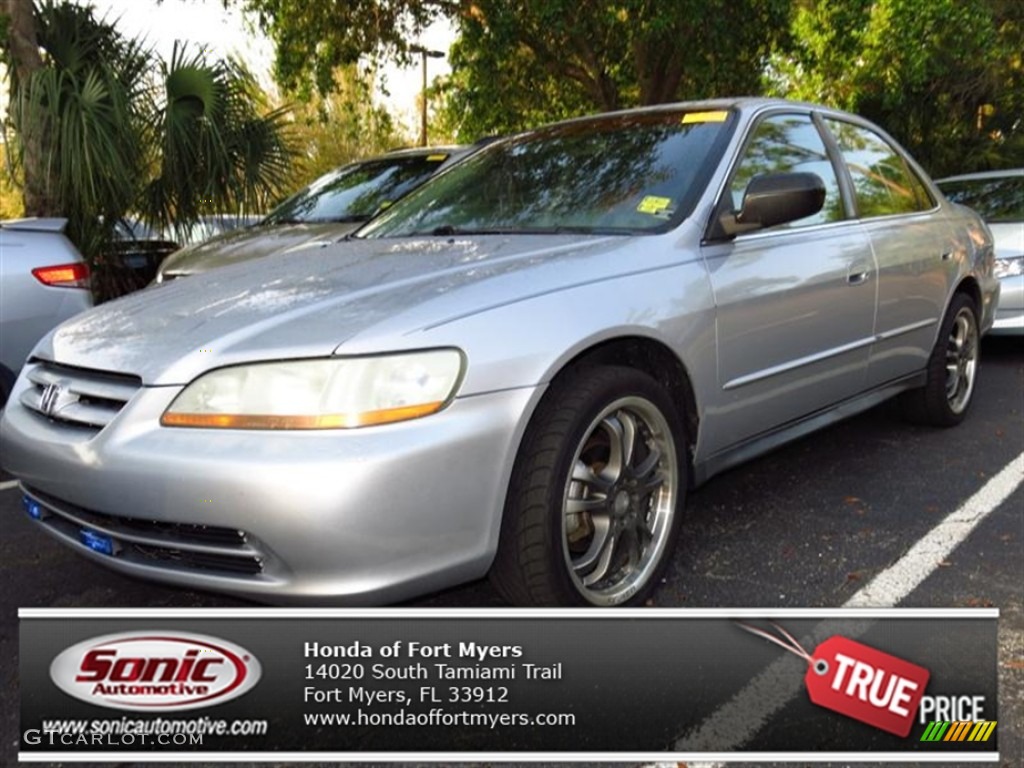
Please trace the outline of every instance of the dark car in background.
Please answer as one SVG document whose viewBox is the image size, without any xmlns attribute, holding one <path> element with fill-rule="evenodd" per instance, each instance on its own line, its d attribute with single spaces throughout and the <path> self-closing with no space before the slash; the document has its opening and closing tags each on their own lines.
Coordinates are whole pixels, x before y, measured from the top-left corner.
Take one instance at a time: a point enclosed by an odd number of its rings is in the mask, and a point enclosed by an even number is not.
<svg viewBox="0 0 1024 768">
<path fill-rule="evenodd" d="M 180 249 L 180 241 L 132 216 L 116 222 L 113 229 L 114 237 L 93 261 L 96 271 L 93 289 L 98 302 L 109 300 L 143 288 L 153 280 L 161 263 L 171 254 Z"/>
<path fill-rule="evenodd" d="M 994 237 L 995 259 L 994 269 L 996 277 L 1000 279 L 1001 290 L 994 323 L 990 333 L 994 335 L 1024 335 L 1024 169 L 1011 169 L 953 176 L 935 182 L 948 199 L 974 209 L 988 224 Z"/>
<path fill-rule="evenodd" d="M 214 237 L 200 244 L 184 248 L 168 257 L 157 271 L 156 282 L 162 282 L 222 266 L 277 253 L 322 239 L 333 242 L 361 226 L 374 215 L 420 185 L 441 169 L 468 153 L 469 146 L 449 146 L 400 150 L 344 166 L 319 178 L 281 203 L 255 226 Z"/>
</svg>

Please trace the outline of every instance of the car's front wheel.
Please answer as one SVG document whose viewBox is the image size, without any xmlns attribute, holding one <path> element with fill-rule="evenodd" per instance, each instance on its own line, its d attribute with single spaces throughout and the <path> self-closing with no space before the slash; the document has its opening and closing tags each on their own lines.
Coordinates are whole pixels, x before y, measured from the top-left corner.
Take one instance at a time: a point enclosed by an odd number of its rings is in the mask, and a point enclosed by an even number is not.
<svg viewBox="0 0 1024 768">
<path fill-rule="evenodd" d="M 490 579 L 506 599 L 519 605 L 576 605 L 613 606 L 639 603 L 652 591 L 670 557 L 680 525 L 686 481 L 685 439 L 682 418 L 663 387 L 651 377 L 630 368 L 610 367 L 580 367 L 555 380 L 533 418 L 517 457 L 505 510 L 499 550 Z"/>
</svg>

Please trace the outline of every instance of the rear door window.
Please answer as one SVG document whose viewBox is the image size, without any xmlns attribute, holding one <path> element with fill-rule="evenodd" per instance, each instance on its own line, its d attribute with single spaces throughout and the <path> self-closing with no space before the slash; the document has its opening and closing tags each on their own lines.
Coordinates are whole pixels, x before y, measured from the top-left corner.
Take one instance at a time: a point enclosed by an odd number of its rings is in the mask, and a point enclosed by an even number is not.
<svg viewBox="0 0 1024 768">
<path fill-rule="evenodd" d="M 853 181 L 858 212 L 862 218 L 911 213 L 933 209 L 934 204 L 925 186 L 894 147 L 876 133 L 864 127 L 828 117 L 826 123 L 836 140 Z"/>
</svg>

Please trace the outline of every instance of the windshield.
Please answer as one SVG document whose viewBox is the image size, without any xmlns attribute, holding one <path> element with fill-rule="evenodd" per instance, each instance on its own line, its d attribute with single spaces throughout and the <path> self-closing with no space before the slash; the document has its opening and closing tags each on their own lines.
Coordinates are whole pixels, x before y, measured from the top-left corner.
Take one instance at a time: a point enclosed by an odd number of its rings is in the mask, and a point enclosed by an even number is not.
<svg viewBox="0 0 1024 768">
<path fill-rule="evenodd" d="M 941 182 L 939 186 L 949 200 L 972 208 L 990 223 L 1012 223 L 1024 221 L 1024 175 L 1005 177 Z"/>
<path fill-rule="evenodd" d="M 566 232 L 627 234 L 666 230 L 688 214 L 722 151 L 731 121 L 727 111 L 699 112 L 667 112 L 623 114 L 561 124 L 496 143 L 446 171 L 396 204 L 360 232 L 359 237 L 389 237 L 432 234 L 541 233 Z"/>
<path fill-rule="evenodd" d="M 375 159 L 346 166 L 326 174 L 279 205 L 261 223 L 267 225 L 301 222 L 353 222 L 366 221 L 384 205 L 393 202 L 431 176 L 450 156 L 445 152 Z"/>
</svg>

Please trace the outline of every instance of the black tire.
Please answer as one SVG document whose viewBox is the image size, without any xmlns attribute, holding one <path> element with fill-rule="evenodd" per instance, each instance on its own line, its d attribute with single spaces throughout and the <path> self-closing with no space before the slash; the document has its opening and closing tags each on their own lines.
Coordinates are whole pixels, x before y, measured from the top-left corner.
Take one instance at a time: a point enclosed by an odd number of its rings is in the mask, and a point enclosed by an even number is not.
<svg viewBox="0 0 1024 768">
<path fill-rule="evenodd" d="M 3 365 L 0 365 L 0 409 L 3 409 L 10 395 L 16 380 L 16 375 Z"/>
<path fill-rule="evenodd" d="M 972 403 L 979 363 L 980 337 L 976 307 L 970 296 L 958 292 L 953 298 L 942 323 L 936 344 L 928 360 L 926 385 L 901 395 L 901 403 L 905 417 L 916 423 L 940 427 L 956 426 L 964 419 Z"/>
<path fill-rule="evenodd" d="M 506 601 L 523 606 L 577 605 L 606 606 L 639 604 L 651 593 L 670 559 L 681 522 L 687 475 L 686 442 L 682 417 L 662 386 L 649 376 L 630 368 L 605 366 L 571 369 L 554 381 L 532 419 L 516 459 L 503 518 L 499 549 L 489 577 Z"/>
</svg>

